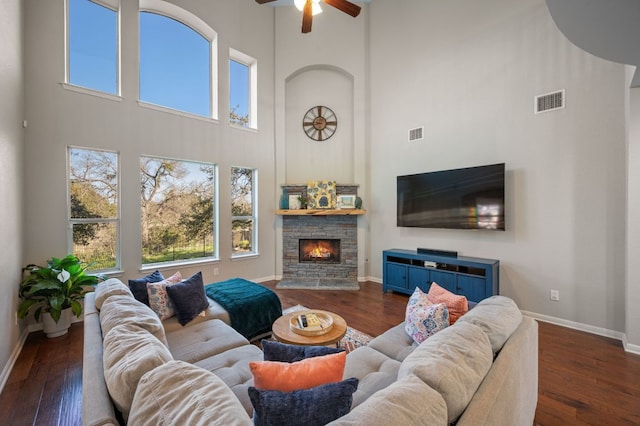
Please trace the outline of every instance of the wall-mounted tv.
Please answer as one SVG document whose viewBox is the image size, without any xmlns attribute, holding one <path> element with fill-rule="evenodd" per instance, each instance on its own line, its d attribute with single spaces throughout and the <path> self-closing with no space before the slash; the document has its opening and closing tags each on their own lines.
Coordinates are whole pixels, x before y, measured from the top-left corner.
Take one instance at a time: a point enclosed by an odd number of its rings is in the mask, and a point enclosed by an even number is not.
<svg viewBox="0 0 640 426">
<path fill-rule="evenodd" d="M 422 173 L 397 177 L 397 227 L 416 227 L 431 228 L 505 230 L 505 163 L 482 166 Z"/>
</svg>

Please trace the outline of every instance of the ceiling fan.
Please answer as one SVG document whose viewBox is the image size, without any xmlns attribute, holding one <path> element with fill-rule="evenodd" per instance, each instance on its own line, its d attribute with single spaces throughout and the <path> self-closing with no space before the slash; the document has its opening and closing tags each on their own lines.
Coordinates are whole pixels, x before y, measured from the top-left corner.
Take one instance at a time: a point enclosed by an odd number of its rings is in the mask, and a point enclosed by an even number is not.
<svg viewBox="0 0 640 426">
<path fill-rule="evenodd" d="M 344 12 L 353 17 L 357 17 L 361 11 L 361 7 L 347 0 L 297 0 L 296 3 L 304 4 L 303 8 L 302 33 L 307 33 L 311 32 L 312 22 L 312 15 L 322 12 L 318 4 L 321 1 Z M 259 4 L 263 4 L 272 2 L 277 0 L 255 0 Z"/>
</svg>

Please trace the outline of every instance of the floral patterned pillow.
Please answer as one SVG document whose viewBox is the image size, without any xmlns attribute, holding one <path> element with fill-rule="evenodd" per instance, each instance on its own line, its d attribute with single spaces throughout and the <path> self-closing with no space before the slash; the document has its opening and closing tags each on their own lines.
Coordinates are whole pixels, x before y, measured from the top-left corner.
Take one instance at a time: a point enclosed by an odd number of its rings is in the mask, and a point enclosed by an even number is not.
<svg viewBox="0 0 640 426">
<path fill-rule="evenodd" d="M 165 288 L 182 280 L 181 274 L 179 271 L 170 277 L 162 281 L 155 283 L 147 283 L 147 290 L 149 298 L 149 305 L 151 308 L 158 316 L 161 320 L 165 320 L 175 315 L 175 308 Z"/>
<path fill-rule="evenodd" d="M 439 331 L 449 326 L 449 312 L 447 306 L 443 303 L 439 303 L 435 304 L 431 302 L 425 293 L 420 290 L 420 288 L 416 288 L 409 300 L 406 308 L 405 325 L 405 330 L 409 336 L 411 336 L 415 342 L 419 344 L 425 341 L 425 340 Z"/>
</svg>

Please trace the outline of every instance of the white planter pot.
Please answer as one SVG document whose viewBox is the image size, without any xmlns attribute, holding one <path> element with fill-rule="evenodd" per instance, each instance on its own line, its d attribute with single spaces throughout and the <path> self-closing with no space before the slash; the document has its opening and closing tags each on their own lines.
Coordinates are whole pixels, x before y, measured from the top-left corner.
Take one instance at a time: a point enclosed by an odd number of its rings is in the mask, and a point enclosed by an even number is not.
<svg viewBox="0 0 640 426">
<path fill-rule="evenodd" d="M 56 323 L 48 312 L 44 312 L 42 315 L 43 330 L 49 339 L 50 338 L 61 336 L 67 333 L 71 323 L 72 309 L 68 308 L 63 310 L 60 317 L 58 322 Z"/>
</svg>

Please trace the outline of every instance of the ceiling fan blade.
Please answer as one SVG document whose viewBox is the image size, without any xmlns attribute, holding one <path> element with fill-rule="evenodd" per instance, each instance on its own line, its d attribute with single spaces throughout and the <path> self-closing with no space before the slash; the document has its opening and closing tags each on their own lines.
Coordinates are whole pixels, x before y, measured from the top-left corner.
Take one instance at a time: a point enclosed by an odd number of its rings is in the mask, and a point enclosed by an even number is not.
<svg viewBox="0 0 640 426">
<path fill-rule="evenodd" d="M 361 10 L 361 7 L 347 0 L 322 0 L 327 4 L 340 10 L 345 13 L 349 14 L 350 16 L 354 17 L 358 16 Z"/>
<path fill-rule="evenodd" d="M 263 4 L 275 1 L 277 0 L 254 0 L 259 4 Z"/>
<path fill-rule="evenodd" d="M 303 11 L 302 29 L 302 33 L 307 33 L 311 32 L 312 22 L 312 15 L 313 17 L 312 8 L 312 0 L 306 0 L 306 2 Z"/>
</svg>

